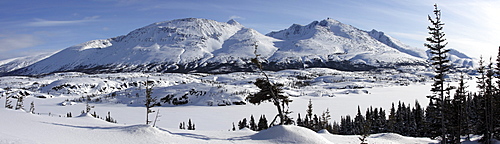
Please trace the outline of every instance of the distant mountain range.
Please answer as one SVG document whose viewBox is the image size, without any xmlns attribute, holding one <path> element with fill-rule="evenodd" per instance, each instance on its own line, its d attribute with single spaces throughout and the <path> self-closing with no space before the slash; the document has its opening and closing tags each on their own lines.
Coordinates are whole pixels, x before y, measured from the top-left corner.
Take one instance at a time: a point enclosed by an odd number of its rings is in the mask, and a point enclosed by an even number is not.
<svg viewBox="0 0 500 144">
<path fill-rule="evenodd" d="M 269 33 L 265 35 L 244 26 L 233 20 L 226 22 L 218 22 L 213 20 L 194 18 L 187 18 L 155 23 L 135 30 L 125 35 L 102 40 L 95 40 L 87 42 L 64 49 L 53 54 L 11 59 L 0 61 L 0 74 L 5 75 L 36 75 L 68 71 L 92 73 L 141 72 L 176 72 L 187 73 L 192 72 L 225 73 L 240 71 L 252 71 L 256 69 L 249 60 L 255 57 L 253 45 L 258 44 L 257 54 L 260 54 L 266 70 L 298 69 L 313 67 L 323 67 L 349 71 L 364 70 L 369 70 L 377 68 L 396 68 L 400 66 L 428 66 L 429 53 L 423 48 L 410 47 L 378 30 L 365 31 L 332 19 L 316 21 L 304 26 L 295 24 L 284 30 Z M 469 68 L 474 66 L 474 60 L 462 53 L 452 49 L 449 56 L 455 67 Z"/>
</svg>

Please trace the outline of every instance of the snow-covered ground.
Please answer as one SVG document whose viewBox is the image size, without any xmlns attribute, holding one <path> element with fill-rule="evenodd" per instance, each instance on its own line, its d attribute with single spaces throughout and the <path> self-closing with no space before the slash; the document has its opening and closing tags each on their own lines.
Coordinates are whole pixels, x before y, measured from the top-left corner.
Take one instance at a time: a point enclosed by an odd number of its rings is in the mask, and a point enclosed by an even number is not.
<svg viewBox="0 0 500 144">
<path fill-rule="evenodd" d="M 326 133 L 317 133 L 305 128 L 294 126 L 276 126 L 266 130 L 256 132 L 246 129 L 235 131 L 218 131 L 196 130 L 192 131 L 186 130 L 180 130 L 172 128 L 154 128 L 150 126 L 142 124 L 115 124 L 106 122 L 88 115 L 83 115 L 72 118 L 56 117 L 39 115 L 35 115 L 19 111 L 0 109 L 1 118 L 0 119 L 0 143 L 5 144 L 53 144 L 62 143 L 85 144 L 92 143 L 99 144 L 114 143 L 129 144 L 148 143 L 315 143 L 319 144 L 324 143 L 358 143 L 357 136 L 346 136 L 334 135 Z M 373 143 L 434 143 L 437 142 L 426 138 L 411 138 L 389 133 L 371 135 L 369 141 Z"/>
<path fill-rule="evenodd" d="M 60 73 L 41 77 L 0 77 L 0 92 L 2 96 L 0 103 L 0 143 L 166 143 L 359 143 L 358 136 L 346 136 L 334 135 L 323 132 L 316 133 L 304 128 L 293 126 L 281 126 L 258 132 L 254 132 L 250 130 L 230 131 L 232 124 L 251 116 L 258 117 L 263 114 L 270 120 L 276 113 L 276 109 L 272 103 L 237 105 L 232 102 L 242 102 L 247 95 L 257 91 L 251 82 L 261 76 L 257 73 L 235 73 L 219 75 L 199 74 L 159 74 L 125 73 L 90 75 L 79 73 Z M 339 121 L 340 116 L 355 115 L 358 105 L 363 110 L 369 107 L 390 109 L 391 103 L 400 101 L 412 105 L 417 99 L 422 106 L 428 105 L 428 100 L 425 96 L 430 94 L 430 86 L 425 73 L 416 72 L 410 73 L 401 73 L 392 71 L 372 72 L 345 72 L 328 69 L 308 69 L 304 70 L 288 70 L 269 73 L 273 81 L 285 84 L 285 92 L 290 95 L 293 101 L 289 106 L 295 119 L 298 113 L 305 114 L 309 98 L 313 104 L 313 112 L 318 114 L 329 109 L 333 121 Z M 179 99 L 186 95 L 188 103 L 177 105 L 161 102 L 162 106 L 152 108 L 160 114 L 156 129 L 145 125 L 144 90 L 145 83 L 154 84 L 153 97 L 162 98 L 169 95 Z M 389 133 L 371 135 L 368 139 L 368 143 L 436 143 L 436 141 L 425 138 L 412 138 Z M 35 105 L 35 114 L 4 109 L 6 95 L 13 96 L 25 95 L 24 107 L 28 110 L 32 101 Z M 117 120 L 117 124 L 110 123 L 88 116 L 78 116 L 86 107 L 87 95 L 91 100 L 90 105 L 96 106 L 91 111 L 96 113 L 101 117 L 105 117 L 109 111 L 113 119 Z M 190 118 L 196 125 L 196 131 L 178 130 L 179 123 L 188 121 Z M 70 111 L 74 118 L 65 117 Z"/>
</svg>

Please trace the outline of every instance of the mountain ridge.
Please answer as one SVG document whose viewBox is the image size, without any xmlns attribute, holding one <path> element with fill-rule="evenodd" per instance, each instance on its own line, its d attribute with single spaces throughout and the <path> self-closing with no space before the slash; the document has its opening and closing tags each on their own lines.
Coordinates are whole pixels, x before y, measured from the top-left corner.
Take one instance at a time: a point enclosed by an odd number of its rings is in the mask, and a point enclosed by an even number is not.
<svg viewBox="0 0 500 144">
<path fill-rule="evenodd" d="M 377 30 L 365 31 L 329 18 L 321 21 L 314 21 L 307 25 L 294 24 L 283 30 L 271 32 L 265 35 L 244 26 L 232 19 L 227 22 L 218 22 L 213 20 L 196 18 L 186 18 L 155 23 L 136 29 L 125 35 L 107 39 L 89 41 L 84 43 L 69 47 L 40 60 L 34 59 L 26 63 L 24 67 L 11 67 L 17 63 L 0 62 L 1 74 L 6 75 L 36 75 L 70 71 L 92 73 L 137 72 L 177 72 L 186 73 L 193 72 L 224 73 L 240 71 L 252 71 L 256 69 L 249 60 L 255 56 L 254 44 L 258 45 L 257 53 L 263 59 L 266 70 L 299 69 L 311 67 L 323 67 L 341 70 L 369 70 L 377 68 L 394 68 L 400 65 L 413 65 L 426 66 L 428 55 L 425 50 L 411 47 Z M 455 50 L 451 56 L 458 67 L 472 67 L 474 63 L 471 58 Z"/>
</svg>

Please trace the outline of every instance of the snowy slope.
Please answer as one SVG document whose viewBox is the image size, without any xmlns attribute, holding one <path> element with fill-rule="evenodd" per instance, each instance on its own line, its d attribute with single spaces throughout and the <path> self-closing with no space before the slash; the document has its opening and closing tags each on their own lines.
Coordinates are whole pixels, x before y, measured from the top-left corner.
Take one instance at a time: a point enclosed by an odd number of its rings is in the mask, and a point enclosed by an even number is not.
<svg viewBox="0 0 500 144">
<path fill-rule="evenodd" d="M 39 55 L 22 57 L 9 59 L 0 61 L 0 74 L 16 70 L 22 68 L 23 68 L 39 61 L 51 56 L 51 55 L 55 53 L 48 53 L 44 54 L 41 54 Z"/>
<path fill-rule="evenodd" d="M 426 52 L 422 49 L 410 47 L 383 33 L 374 30 L 367 32 L 332 19 L 327 19 L 320 21 L 315 21 L 305 26 L 295 24 L 287 29 L 265 35 L 244 26 L 233 20 L 226 22 L 218 22 L 213 20 L 193 18 L 188 18 L 156 23 L 137 29 L 125 35 L 103 40 L 94 40 L 64 49 L 48 57 L 35 57 L 27 59 L 20 59 L 11 62 L 5 61 L 0 63 L 0 73 L 11 75 L 35 75 L 69 71 L 92 73 L 139 72 L 180 72 L 184 73 L 195 72 L 224 73 L 239 71 L 251 71 L 255 68 L 248 59 L 255 57 L 253 45 L 258 44 L 257 54 L 264 60 L 264 67 L 268 70 L 299 69 L 314 67 L 324 67 L 342 70 L 369 70 L 379 67 L 388 67 L 393 68 L 403 65 L 415 65 L 425 66 L 428 58 Z M 474 63 L 471 59 L 457 51 L 450 53 L 454 65 L 467 67 Z"/>
<path fill-rule="evenodd" d="M 419 58 L 423 58 L 424 59 L 429 60 L 431 55 L 429 50 L 420 48 L 412 47 L 405 44 L 396 39 L 392 38 L 392 37 L 387 35 L 382 32 L 374 30 L 368 32 L 372 37 L 390 47 L 397 49 L 397 50 Z M 450 49 L 450 52 L 448 52 L 448 57 L 452 64 L 456 67 L 467 68 L 471 68 L 476 66 L 477 64 L 475 62 L 474 58 L 472 58 L 454 49 Z"/>
<path fill-rule="evenodd" d="M 24 74 L 35 74 L 48 73 L 56 71 L 66 71 L 92 69 L 107 69 L 106 71 L 116 70 L 131 71 L 144 71 L 148 70 L 155 71 L 164 71 L 180 69 L 178 66 L 184 66 L 190 63 L 199 61 L 202 62 L 213 57 L 213 52 L 221 48 L 225 41 L 238 32 L 242 27 L 240 24 L 233 22 L 231 24 L 204 19 L 186 18 L 188 19 L 182 19 L 156 23 L 135 30 L 126 35 L 104 40 L 95 40 L 67 48 L 46 59 L 40 61 L 17 72 Z"/>
<path fill-rule="evenodd" d="M 326 61 L 348 61 L 375 66 L 385 66 L 385 63 L 391 64 L 404 63 L 421 63 L 425 62 L 421 59 L 396 50 L 374 39 L 367 33 L 354 27 L 332 19 L 328 19 L 320 21 L 321 22 L 316 21 L 304 26 L 294 24 L 289 28 L 284 30 L 267 34 L 269 36 L 282 40 L 284 41 L 277 44 L 280 49 L 276 54 L 271 57 L 271 61 L 288 62 L 291 60 L 300 61 L 309 61 L 313 60 Z"/>
</svg>

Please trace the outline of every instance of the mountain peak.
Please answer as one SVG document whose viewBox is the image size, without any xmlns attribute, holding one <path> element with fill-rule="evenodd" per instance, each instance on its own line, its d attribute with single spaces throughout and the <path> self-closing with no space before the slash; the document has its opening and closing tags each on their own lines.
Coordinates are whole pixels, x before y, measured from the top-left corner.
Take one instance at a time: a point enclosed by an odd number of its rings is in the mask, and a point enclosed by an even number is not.
<svg viewBox="0 0 500 144">
<path fill-rule="evenodd" d="M 233 25 L 242 25 L 236 21 L 237 20 L 231 19 L 230 20 L 225 23 L 227 23 Z"/>
</svg>

